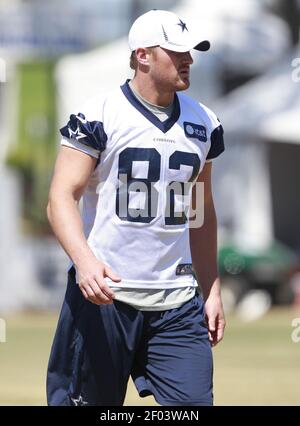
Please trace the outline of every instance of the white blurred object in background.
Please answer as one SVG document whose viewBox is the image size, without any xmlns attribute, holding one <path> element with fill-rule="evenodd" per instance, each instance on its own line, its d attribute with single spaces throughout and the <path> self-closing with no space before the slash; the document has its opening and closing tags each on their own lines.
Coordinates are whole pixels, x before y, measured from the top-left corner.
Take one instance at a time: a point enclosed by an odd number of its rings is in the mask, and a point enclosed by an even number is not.
<svg viewBox="0 0 300 426">
<path fill-rule="evenodd" d="M 217 111 L 225 130 L 226 153 L 217 160 L 214 172 L 214 186 L 218 189 L 215 201 L 220 223 L 230 223 L 232 234 L 237 245 L 255 250 L 263 250 L 269 246 L 271 241 L 279 235 L 282 241 L 290 244 L 296 251 L 300 249 L 299 231 L 300 231 L 299 219 L 300 199 L 296 182 L 300 179 L 298 164 L 300 160 L 300 83 L 293 82 L 292 75 L 293 70 L 291 66 L 292 58 L 300 57 L 300 47 L 286 54 L 281 62 L 262 76 L 233 91 L 213 105 L 213 110 Z"/>
<path fill-rule="evenodd" d="M 252 321 L 258 319 L 267 313 L 271 306 L 271 298 L 268 292 L 263 290 L 249 290 L 243 298 L 238 304 L 236 310 L 238 316 L 245 321 Z"/>
</svg>

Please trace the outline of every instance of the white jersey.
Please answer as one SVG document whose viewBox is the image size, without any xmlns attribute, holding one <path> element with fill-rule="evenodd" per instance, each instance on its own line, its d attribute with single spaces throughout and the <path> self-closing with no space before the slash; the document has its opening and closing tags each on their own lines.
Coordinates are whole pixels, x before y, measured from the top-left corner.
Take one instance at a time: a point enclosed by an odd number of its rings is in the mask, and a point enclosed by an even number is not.
<svg viewBox="0 0 300 426">
<path fill-rule="evenodd" d="M 68 124 L 60 130 L 64 138 L 62 143 L 79 149 L 99 159 L 83 196 L 83 209 L 82 218 L 88 243 L 97 258 L 109 265 L 123 280 L 117 286 L 127 288 L 137 288 L 160 289 L 198 286 L 191 269 L 191 256 L 189 240 L 189 226 L 185 208 L 189 203 L 189 193 L 184 192 L 184 184 L 196 180 L 206 161 L 217 156 L 224 150 L 222 126 L 212 111 L 183 94 L 176 94 L 174 110 L 170 118 L 162 122 L 137 99 L 126 82 L 122 87 L 101 97 L 90 100 L 77 115 L 72 115 Z M 109 285 L 115 285 L 107 279 Z M 183 188 L 182 194 L 178 189 Z"/>
</svg>

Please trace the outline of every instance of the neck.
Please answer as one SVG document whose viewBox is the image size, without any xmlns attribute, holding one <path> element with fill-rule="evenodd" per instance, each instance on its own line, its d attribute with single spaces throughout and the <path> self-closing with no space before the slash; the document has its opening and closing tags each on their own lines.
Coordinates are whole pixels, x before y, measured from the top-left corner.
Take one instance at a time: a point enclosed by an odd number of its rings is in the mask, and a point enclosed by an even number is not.
<svg viewBox="0 0 300 426">
<path fill-rule="evenodd" d="M 164 89 L 160 89 L 154 82 L 147 80 L 147 82 L 142 81 L 138 76 L 135 76 L 132 81 L 132 85 L 135 91 L 142 97 L 147 101 L 152 104 L 165 107 L 169 105 L 173 102 L 174 98 L 174 91 L 169 92 Z"/>
</svg>

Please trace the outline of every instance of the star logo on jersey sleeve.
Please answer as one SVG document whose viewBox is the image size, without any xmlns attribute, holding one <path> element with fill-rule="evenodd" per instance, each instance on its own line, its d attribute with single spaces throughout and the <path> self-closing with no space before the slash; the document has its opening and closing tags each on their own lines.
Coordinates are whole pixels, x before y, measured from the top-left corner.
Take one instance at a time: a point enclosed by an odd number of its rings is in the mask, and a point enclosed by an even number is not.
<svg viewBox="0 0 300 426">
<path fill-rule="evenodd" d="M 180 21 L 177 25 L 179 25 L 181 28 L 183 33 L 185 30 L 188 31 L 186 24 L 187 23 L 184 23 L 180 18 L 179 22 Z"/>
<path fill-rule="evenodd" d="M 69 126 L 68 129 L 69 135 L 71 139 L 74 138 L 72 139 L 76 138 L 74 139 L 78 140 L 86 137 L 86 135 L 80 131 L 79 126 L 78 126 L 74 132 Z"/>
</svg>

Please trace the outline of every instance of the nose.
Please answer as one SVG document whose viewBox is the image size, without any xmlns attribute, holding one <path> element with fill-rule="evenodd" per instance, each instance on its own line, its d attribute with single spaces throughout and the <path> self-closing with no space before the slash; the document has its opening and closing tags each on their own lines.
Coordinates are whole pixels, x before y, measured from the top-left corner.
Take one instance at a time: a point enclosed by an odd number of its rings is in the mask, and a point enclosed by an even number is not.
<svg viewBox="0 0 300 426">
<path fill-rule="evenodd" d="M 193 59 L 191 55 L 190 51 L 186 52 L 185 51 L 184 58 L 184 62 L 190 65 L 193 64 Z"/>
</svg>

